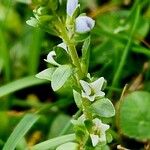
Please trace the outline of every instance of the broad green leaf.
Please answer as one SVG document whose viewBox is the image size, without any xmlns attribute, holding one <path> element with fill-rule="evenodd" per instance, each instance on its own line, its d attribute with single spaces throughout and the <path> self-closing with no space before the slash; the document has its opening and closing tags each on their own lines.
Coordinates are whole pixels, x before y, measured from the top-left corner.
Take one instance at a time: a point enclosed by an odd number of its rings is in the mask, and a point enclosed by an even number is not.
<svg viewBox="0 0 150 150">
<path fill-rule="evenodd" d="M 9 137 L 5 144 L 3 148 L 3 150 L 14 150 L 19 143 L 22 139 L 23 137 L 29 130 L 32 126 L 39 118 L 40 117 L 34 114 L 28 114 L 26 115 L 25 115 L 16 127 Z"/>
<path fill-rule="evenodd" d="M 65 83 L 69 78 L 71 76 L 72 72 L 72 67 L 69 65 L 62 65 L 58 67 L 53 74 L 52 77 L 51 85 L 53 90 L 56 91 L 60 89 Z"/>
<path fill-rule="evenodd" d="M 52 80 L 52 76 L 54 72 L 56 69 L 57 68 L 52 67 L 54 68 L 49 68 L 42 71 L 35 76 L 40 79 L 45 79 L 51 81 Z"/>
<path fill-rule="evenodd" d="M 33 150 L 45 150 L 54 149 L 63 144 L 67 142 L 70 142 L 75 140 L 76 138 L 75 134 L 68 134 L 70 135 L 66 135 L 59 137 L 48 140 L 33 146 L 33 147 L 30 148 Z"/>
<path fill-rule="evenodd" d="M 72 142 L 68 142 L 68 143 L 63 144 L 59 146 L 56 150 L 78 150 L 79 149 L 79 145 L 76 143 Z"/>
<path fill-rule="evenodd" d="M 20 90 L 27 87 L 40 84 L 44 83 L 45 81 L 37 79 L 35 76 L 31 76 L 27 77 L 11 82 L 5 85 L 0 87 L 0 97 L 1 97 L 16 91 L 19 90 Z"/>
<path fill-rule="evenodd" d="M 73 89 L 73 94 L 75 102 L 78 108 L 81 108 L 82 104 L 82 99 L 81 94 L 74 90 Z"/>
<path fill-rule="evenodd" d="M 150 93 L 142 91 L 137 91 L 130 94 L 123 99 L 123 101 L 120 106 L 119 123 L 121 131 L 124 135 L 140 140 L 149 140 L 150 138 L 150 107 Z"/>
<path fill-rule="evenodd" d="M 91 105 L 89 109 L 94 113 L 97 115 L 99 115 L 101 117 L 107 117 L 105 118 L 110 117 L 111 117 L 115 115 L 115 110 L 113 105 L 110 100 L 106 98 L 101 98 L 103 99 L 100 99 L 95 102 Z"/>
<path fill-rule="evenodd" d="M 70 121 L 71 119 L 68 115 L 62 114 L 61 114 L 57 116 L 53 122 L 51 126 L 49 137 L 52 138 L 59 136 L 60 134 L 66 126 Z M 68 130 L 67 135 L 69 132 Z M 61 121 L 61 125 L 60 123 Z"/>
</svg>

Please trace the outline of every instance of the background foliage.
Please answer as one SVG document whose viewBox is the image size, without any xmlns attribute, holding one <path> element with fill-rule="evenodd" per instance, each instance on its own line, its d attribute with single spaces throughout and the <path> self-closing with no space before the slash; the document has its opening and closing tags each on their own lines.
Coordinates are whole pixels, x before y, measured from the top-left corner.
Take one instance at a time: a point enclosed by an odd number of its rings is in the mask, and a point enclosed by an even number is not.
<svg viewBox="0 0 150 150">
<path fill-rule="evenodd" d="M 42 141 L 72 132 L 72 126 L 67 131 L 65 130 L 70 123 L 71 116 L 75 114 L 77 110 L 72 97 L 72 92 L 69 87 L 69 83 L 55 94 L 50 87 L 50 83 L 42 80 L 36 79 L 34 75 L 47 67 L 43 60 L 54 45 L 59 44 L 61 41 L 52 34 L 49 34 L 40 29 L 29 27 L 26 22 L 32 14 L 32 10 L 35 6 L 28 0 L 1 0 L 0 5 L 0 90 L 0 150 L 14 129 L 24 115 L 25 117 L 21 126 L 26 126 L 25 131 L 19 131 L 18 139 L 14 140 L 16 135 L 12 135 L 13 140 L 9 141 L 7 146 L 14 144 L 19 149 L 23 149 L 28 146 L 32 146 Z M 116 106 L 117 113 L 116 117 L 111 120 L 105 120 L 112 125 L 112 134 L 114 139 L 110 145 L 111 149 L 116 149 L 117 145 L 122 145 L 130 149 L 146 149 L 150 144 L 150 113 L 149 109 L 150 103 L 150 60 L 150 4 L 149 0 L 133 0 L 135 1 L 127 0 L 81 0 L 82 5 L 82 10 L 86 11 L 89 16 L 93 17 L 96 21 L 96 26 L 92 32 L 90 54 L 89 72 L 96 77 L 104 76 L 108 82 L 106 90 L 107 95 L 113 102 Z M 25 134 L 29 129 L 29 133 Z M 63 63 L 66 60 L 62 59 Z M 141 92 L 134 92 L 139 90 Z M 4 148 L 8 150 L 8 147 Z"/>
</svg>

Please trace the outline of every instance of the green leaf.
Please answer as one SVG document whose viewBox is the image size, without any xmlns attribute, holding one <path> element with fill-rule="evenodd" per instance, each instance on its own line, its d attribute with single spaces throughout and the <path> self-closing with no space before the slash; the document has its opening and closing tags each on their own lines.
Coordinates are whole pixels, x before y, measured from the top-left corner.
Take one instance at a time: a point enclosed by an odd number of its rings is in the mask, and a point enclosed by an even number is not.
<svg viewBox="0 0 150 150">
<path fill-rule="evenodd" d="M 121 102 L 120 110 L 119 114 L 120 112 L 119 119 L 120 117 L 119 123 L 121 130 L 123 134 L 135 139 L 142 140 L 149 140 L 150 138 L 150 107 L 149 109 L 150 103 L 150 93 L 142 91 L 137 91 L 130 94 L 124 98 L 122 104 Z"/>
<path fill-rule="evenodd" d="M 64 64 L 62 65 L 67 64 L 68 64 L 72 61 L 70 61 L 70 57 L 66 50 L 63 49 L 63 48 L 56 46 L 55 48 L 54 46 L 54 50 L 56 53 L 56 59 L 55 57 L 56 62 L 60 63 L 58 64 Z"/>
<path fill-rule="evenodd" d="M 51 81 L 52 80 L 52 76 L 54 72 L 56 69 L 57 68 L 52 67 L 54 68 L 49 68 L 42 71 L 35 76 L 40 79 L 45 79 Z"/>
<path fill-rule="evenodd" d="M 49 137 L 52 138 L 59 136 L 60 134 L 66 126 L 70 121 L 71 120 L 70 116 L 63 114 L 61 114 L 57 116 L 53 122 L 51 126 L 51 128 L 50 132 Z M 69 132 L 68 130 L 67 135 Z M 61 121 L 61 125 L 60 123 Z"/>
<path fill-rule="evenodd" d="M 25 115 L 16 127 L 9 137 L 5 144 L 3 148 L 3 150 L 14 150 L 19 143 L 22 139 L 23 137 L 32 126 L 39 118 L 40 117 L 34 114 L 28 114 L 26 115 Z"/>
<path fill-rule="evenodd" d="M 19 90 L 20 90 L 27 87 L 40 84 L 44 83 L 45 81 L 37 79 L 35 76 L 28 76 L 30 77 L 26 77 L 12 82 L 0 87 L 0 97 L 1 97 L 16 91 Z"/>
<path fill-rule="evenodd" d="M 81 108 L 82 104 L 82 99 L 81 94 L 74 90 L 73 89 L 73 94 L 75 102 L 78 108 Z"/>
<path fill-rule="evenodd" d="M 60 89 L 65 83 L 69 78 L 71 75 L 73 71 L 72 72 L 72 67 L 69 65 L 62 65 L 58 67 L 53 74 L 52 77 L 51 85 L 53 90 L 56 91 Z"/>
<path fill-rule="evenodd" d="M 89 38 L 89 32 L 81 34 L 76 33 L 74 37 L 76 42 L 83 42 L 88 36 Z"/>
<path fill-rule="evenodd" d="M 62 145 L 61 145 L 55 150 L 78 150 L 79 149 L 79 145 L 77 143 L 71 142 L 67 142 L 69 143 L 66 143 Z"/>
<path fill-rule="evenodd" d="M 90 41 L 90 35 L 84 42 L 82 48 L 82 69 L 84 70 L 83 73 L 84 71 L 87 75 L 88 72 L 89 62 L 89 56 L 90 52 L 89 49 L 90 43 L 91 39 Z"/>
<path fill-rule="evenodd" d="M 105 118 L 111 117 L 115 115 L 115 110 L 113 105 L 110 100 L 106 98 L 101 98 L 103 99 L 100 99 L 93 103 L 89 108 L 92 112 L 101 117 L 107 117 Z"/>
<path fill-rule="evenodd" d="M 66 135 L 59 137 L 48 140 L 33 146 L 33 147 L 30 148 L 33 150 L 45 150 L 54 149 L 59 146 L 65 143 L 70 141 L 74 141 L 76 138 L 75 134 L 68 134 L 70 135 Z"/>
</svg>

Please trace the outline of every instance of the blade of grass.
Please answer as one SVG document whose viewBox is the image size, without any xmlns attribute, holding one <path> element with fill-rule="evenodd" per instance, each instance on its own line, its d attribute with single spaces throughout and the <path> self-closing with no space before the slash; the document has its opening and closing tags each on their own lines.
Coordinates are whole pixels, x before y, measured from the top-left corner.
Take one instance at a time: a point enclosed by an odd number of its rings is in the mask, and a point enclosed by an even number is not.
<svg viewBox="0 0 150 150">
<path fill-rule="evenodd" d="M 21 89 L 31 86 L 41 84 L 47 81 L 38 79 L 34 76 L 28 76 L 30 77 L 26 77 L 12 82 L 0 87 L 0 97 L 7 95 Z"/>
<path fill-rule="evenodd" d="M 13 1 L 10 0 L 6 1 L 7 12 L 6 10 L 5 14 L 6 12 L 6 16 L 3 22 L 0 26 L 0 44 L 1 42 L 0 47 L 0 51 L 1 57 L 3 61 L 4 66 L 4 70 L 5 80 L 8 81 L 10 80 L 11 73 L 10 66 L 10 58 L 9 51 L 7 45 L 8 42 L 6 41 L 5 34 L 4 27 L 6 23 L 7 16 L 8 16 L 11 5 L 11 2 Z"/>
<path fill-rule="evenodd" d="M 127 45 L 126 45 L 121 58 L 120 61 L 120 63 L 115 73 L 112 83 L 112 87 L 114 87 L 118 86 L 118 85 L 120 81 L 122 71 L 125 64 L 126 59 L 131 45 L 132 44 L 132 40 L 135 30 L 137 26 L 140 14 L 140 6 L 138 6 L 136 10 L 134 24 L 133 24 L 131 32 Z M 110 97 L 111 92 L 110 90 L 108 94 Z"/>
<path fill-rule="evenodd" d="M 39 118 L 40 117 L 34 114 L 28 114 L 26 115 L 25 115 L 16 127 L 9 137 L 4 146 L 2 150 L 14 150 L 21 140 L 27 132 L 32 126 Z"/>
<path fill-rule="evenodd" d="M 30 49 L 28 60 L 29 64 L 28 65 L 28 70 L 30 75 L 33 75 L 37 73 L 37 71 L 39 63 L 40 53 L 41 47 L 41 43 L 43 36 L 43 32 L 39 29 L 34 29 L 33 32 L 32 40 L 31 44 L 32 42 Z"/>
<path fill-rule="evenodd" d="M 122 34 L 114 34 L 102 28 L 100 24 L 98 24 L 99 28 L 100 28 L 102 29 L 98 32 L 94 32 L 94 34 L 98 35 L 102 35 L 102 34 L 107 36 L 111 38 L 113 40 L 115 40 L 121 43 L 127 43 L 128 41 L 128 37 L 126 36 L 120 35 Z M 147 56 L 150 56 L 150 50 L 137 44 L 132 41 L 132 46 L 131 51 L 136 52 L 134 53 L 139 53 L 143 54 Z"/>
<path fill-rule="evenodd" d="M 38 144 L 33 146 L 33 147 L 30 148 L 33 150 L 45 150 L 54 149 L 60 145 L 67 142 L 74 141 L 76 138 L 75 134 L 68 134 L 70 135 L 66 135 L 51 139 Z"/>
</svg>

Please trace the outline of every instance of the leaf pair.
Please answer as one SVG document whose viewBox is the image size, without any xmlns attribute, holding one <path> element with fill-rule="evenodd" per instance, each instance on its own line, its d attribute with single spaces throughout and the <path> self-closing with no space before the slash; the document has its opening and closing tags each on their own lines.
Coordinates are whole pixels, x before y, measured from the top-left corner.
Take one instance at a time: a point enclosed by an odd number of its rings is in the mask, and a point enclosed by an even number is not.
<svg viewBox="0 0 150 150">
<path fill-rule="evenodd" d="M 73 68 L 69 65 L 62 65 L 57 68 L 53 67 L 54 68 L 49 68 L 43 71 L 36 75 L 36 77 L 40 78 L 41 79 L 45 79 L 51 81 L 51 85 L 53 90 L 56 91 L 60 89 L 66 82 L 69 79 L 73 72 Z"/>
</svg>

